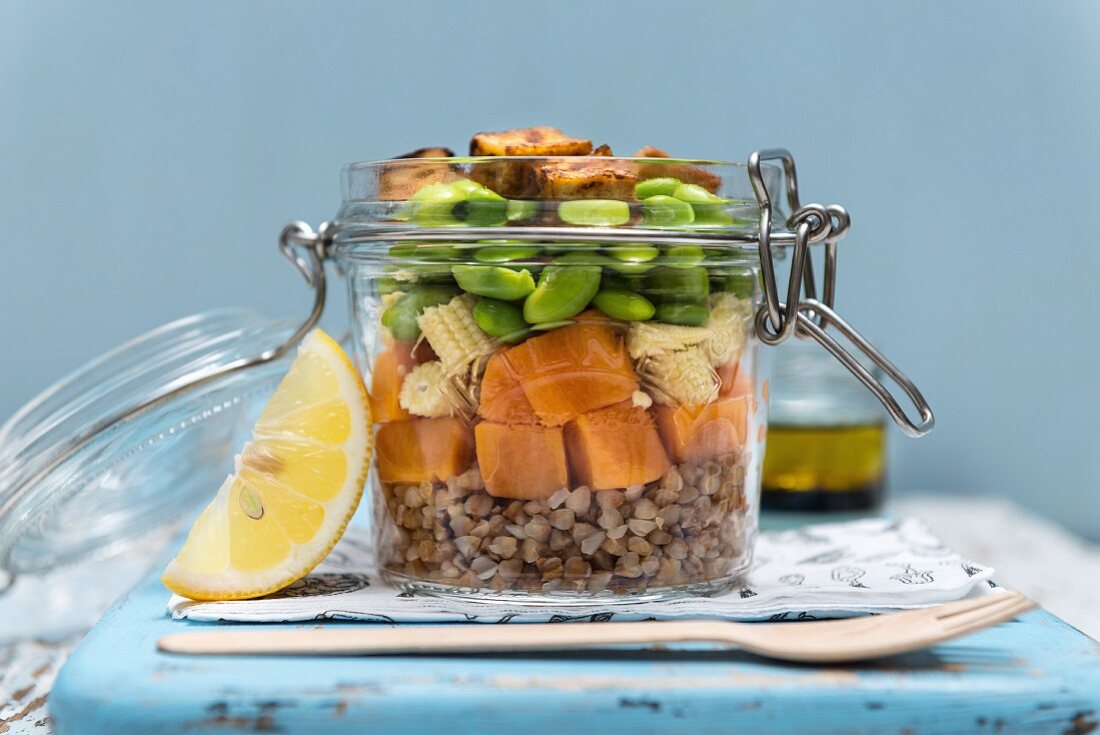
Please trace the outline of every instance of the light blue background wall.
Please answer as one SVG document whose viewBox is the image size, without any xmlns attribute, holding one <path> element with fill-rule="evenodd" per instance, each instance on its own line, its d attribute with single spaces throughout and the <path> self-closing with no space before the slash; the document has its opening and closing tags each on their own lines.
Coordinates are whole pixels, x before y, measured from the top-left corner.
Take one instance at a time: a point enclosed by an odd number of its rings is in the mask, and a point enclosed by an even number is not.
<svg viewBox="0 0 1100 735">
<path fill-rule="evenodd" d="M 274 234 L 292 217 L 318 223 L 337 209 L 339 165 L 436 143 L 461 148 L 472 131 L 547 122 L 611 144 L 624 153 L 649 142 L 682 154 L 742 158 L 754 148 L 783 145 L 797 153 L 806 200 L 843 203 L 853 212 L 854 230 L 842 246 L 840 306 L 919 382 L 938 413 L 939 429 L 924 441 L 895 437 L 894 488 L 1008 495 L 1100 538 L 1098 272 L 1097 199 L 1100 195 L 1100 3 L 477 2 L 395 3 L 69 3 L 0 1 L 0 412 L 2 416 L 87 358 L 168 319 L 221 305 L 252 304 L 274 314 L 299 314 L 307 295 L 274 251 Z"/>
</svg>

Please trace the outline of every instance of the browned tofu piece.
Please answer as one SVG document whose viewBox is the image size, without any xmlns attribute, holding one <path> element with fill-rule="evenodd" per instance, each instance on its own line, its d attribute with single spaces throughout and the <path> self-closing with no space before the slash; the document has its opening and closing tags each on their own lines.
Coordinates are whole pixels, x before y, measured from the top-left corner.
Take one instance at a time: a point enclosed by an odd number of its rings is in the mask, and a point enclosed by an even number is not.
<svg viewBox="0 0 1100 735">
<path fill-rule="evenodd" d="M 591 141 L 569 137 L 557 128 L 546 126 L 538 126 L 529 128 L 495 132 L 477 133 L 470 141 L 470 156 L 559 156 L 588 155 L 592 150 Z M 473 164 L 471 178 L 505 197 L 514 198 L 530 198 L 538 195 L 537 169 L 531 162 L 502 161 Z"/>
<path fill-rule="evenodd" d="M 383 201 L 393 201 L 406 200 L 423 187 L 431 184 L 449 182 L 458 177 L 453 166 L 437 160 L 414 161 L 406 159 L 428 159 L 449 158 L 454 156 L 454 151 L 444 147 L 426 147 L 394 158 L 402 162 L 384 166 L 380 169 L 378 185 L 379 199 Z"/>
<path fill-rule="evenodd" d="M 634 188 L 638 178 L 632 164 L 615 161 L 601 161 L 597 157 L 581 162 L 560 162 L 539 166 L 536 173 L 537 190 L 540 198 L 562 200 L 592 198 L 634 200 Z"/>
<path fill-rule="evenodd" d="M 717 193 L 721 185 L 721 179 L 718 175 L 701 168 L 679 164 L 640 164 L 638 174 L 640 179 L 644 180 L 652 178 L 667 177 L 677 178 L 685 183 L 696 184 L 713 193 Z M 634 158 L 671 158 L 669 154 L 663 150 L 652 146 L 646 146 L 634 153 Z"/>
<path fill-rule="evenodd" d="M 554 156 L 587 155 L 592 152 L 592 144 L 590 140 L 569 137 L 560 130 L 549 126 L 537 126 L 529 128 L 518 129 L 496 132 L 484 132 L 473 135 L 470 145 L 470 156 Z"/>
</svg>

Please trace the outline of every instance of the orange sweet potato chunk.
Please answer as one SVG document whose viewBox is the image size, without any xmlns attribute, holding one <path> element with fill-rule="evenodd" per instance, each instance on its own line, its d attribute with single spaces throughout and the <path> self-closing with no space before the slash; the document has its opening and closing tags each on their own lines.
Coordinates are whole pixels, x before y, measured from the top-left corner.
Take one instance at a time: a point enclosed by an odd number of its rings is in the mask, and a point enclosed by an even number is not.
<svg viewBox="0 0 1100 735">
<path fill-rule="evenodd" d="M 609 326 L 591 321 L 582 321 L 527 340 L 506 352 L 506 358 L 541 423 L 550 426 L 560 426 L 582 414 L 627 400 L 638 387 L 638 381 L 623 342 Z"/>
<path fill-rule="evenodd" d="M 662 477 L 671 465 L 652 417 L 642 408 L 625 403 L 581 415 L 566 425 L 565 435 L 568 458 L 575 482 L 599 490 L 621 488 L 648 483 Z"/>
<path fill-rule="evenodd" d="M 482 379 L 478 414 L 489 421 L 504 424 L 538 424 L 539 420 L 526 396 L 517 376 L 507 360 L 504 352 L 497 352 L 488 362 Z"/>
<path fill-rule="evenodd" d="M 443 481 L 463 473 L 471 467 L 474 459 L 474 441 L 472 429 L 459 418 L 446 417 L 442 418 L 426 418 L 407 421 L 396 421 L 381 425 L 378 430 L 376 442 L 377 467 L 380 481 L 390 483 L 416 483 L 436 480 Z"/>
<path fill-rule="evenodd" d="M 368 395 L 373 421 L 377 423 L 384 423 L 394 421 L 404 421 L 411 418 L 410 414 L 400 406 L 399 397 L 402 382 L 404 378 L 416 365 L 416 361 L 409 346 L 403 343 L 396 343 L 378 355 L 371 371 L 370 389 Z"/>
<path fill-rule="evenodd" d="M 749 396 L 722 398 L 708 404 L 675 407 L 661 406 L 656 407 L 657 425 L 669 455 L 674 463 L 689 462 L 698 464 L 737 450 L 744 444 L 747 430 L 747 412 Z"/>
<path fill-rule="evenodd" d="M 560 489 L 569 485 L 568 469 L 563 439 L 563 432 L 561 428 L 526 425 L 507 425 L 485 421 L 478 424 L 475 429 L 477 461 L 488 493 L 497 497 L 525 500 L 548 498 Z"/>
</svg>

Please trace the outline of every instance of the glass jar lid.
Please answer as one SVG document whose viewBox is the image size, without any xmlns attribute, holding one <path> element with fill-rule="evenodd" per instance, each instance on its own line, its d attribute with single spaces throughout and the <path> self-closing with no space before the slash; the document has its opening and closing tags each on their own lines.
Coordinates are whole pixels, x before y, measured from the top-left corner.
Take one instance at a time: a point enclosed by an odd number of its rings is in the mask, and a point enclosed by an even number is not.
<svg viewBox="0 0 1100 735">
<path fill-rule="evenodd" d="M 241 445 L 259 411 L 285 371 L 289 357 L 284 349 L 298 331 L 294 321 L 270 320 L 251 310 L 225 309 L 192 316 L 155 329 L 90 362 L 41 393 L 0 427 L 0 590 L 19 573 L 38 572 L 94 554 L 105 555 L 160 527 L 186 520 L 232 470 L 233 452 Z"/>
</svg>

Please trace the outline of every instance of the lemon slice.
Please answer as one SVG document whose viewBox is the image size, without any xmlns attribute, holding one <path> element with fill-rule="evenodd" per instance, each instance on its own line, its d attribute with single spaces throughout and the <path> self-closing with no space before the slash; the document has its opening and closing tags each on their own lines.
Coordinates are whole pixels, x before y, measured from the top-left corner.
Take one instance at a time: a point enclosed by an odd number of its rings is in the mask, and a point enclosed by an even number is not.
<svg viewBox="0 0 1100 735">
<path fill-rule="evenodd" d="M 196 600 L 222 600 L 252 598 L 284 588 L 312 570 L 336 545 L 360 500 L 372 452 L 371 419 L 366 390 L 358 373 L 340 346 L 321 330 L 313 330 L 301 343 L 297 356 L 254 428 L 252 437 L 236 460 L 236 468 L 195 522 L 179 554 L 168 564 L 161 581 L 174 592 Z"/>
</svg>

